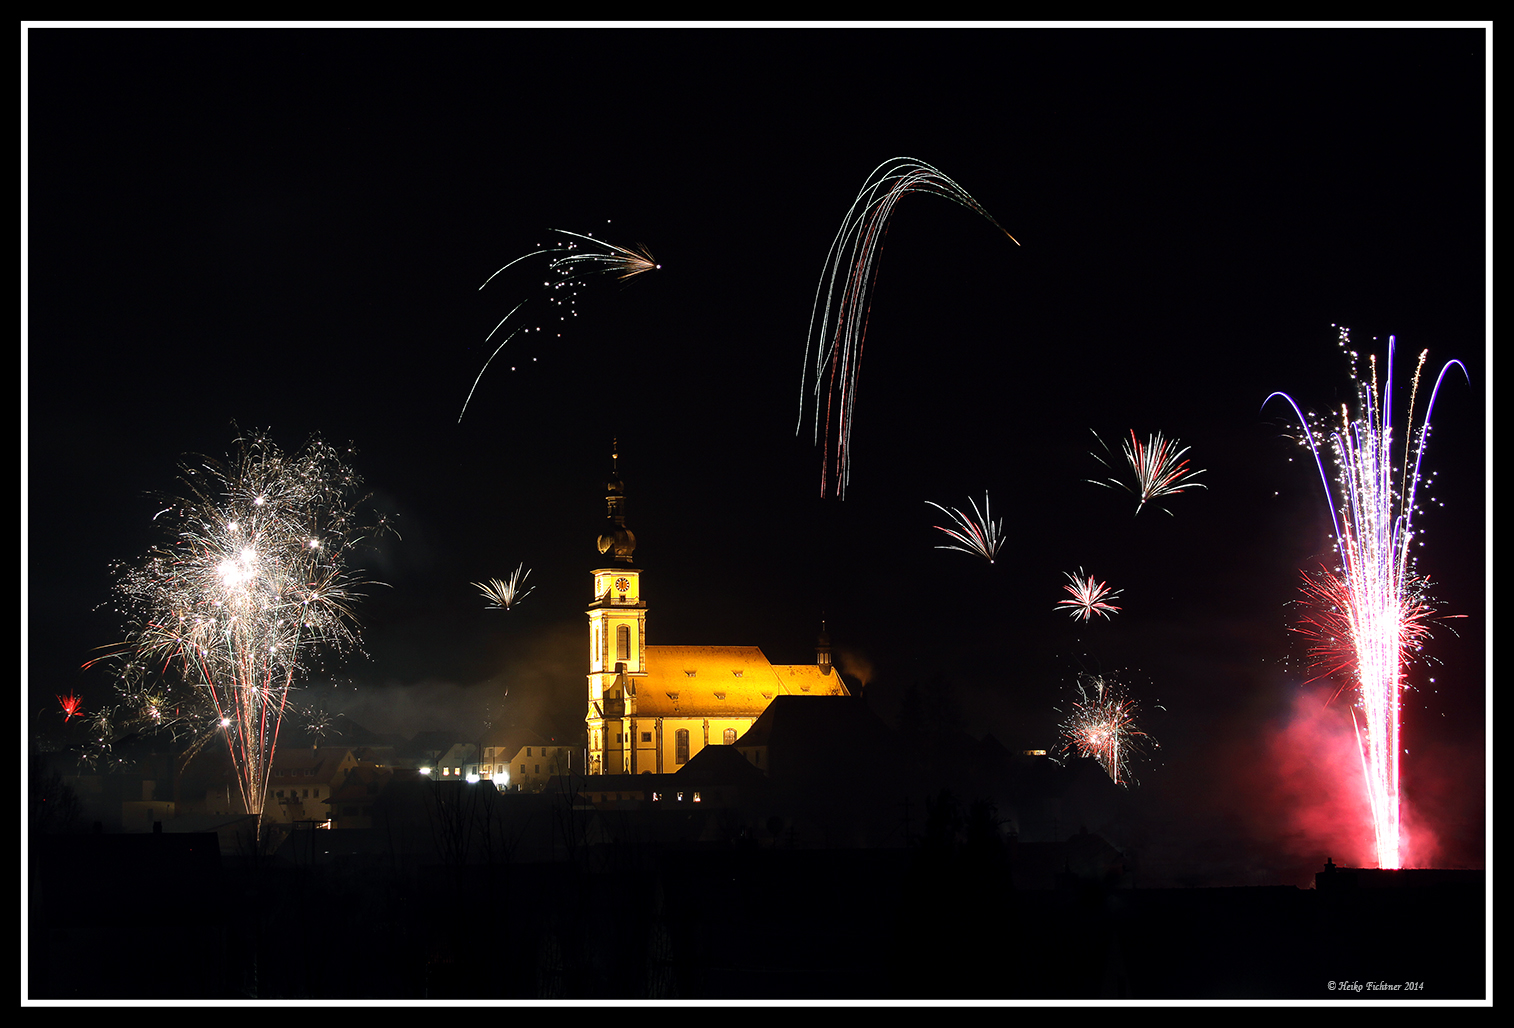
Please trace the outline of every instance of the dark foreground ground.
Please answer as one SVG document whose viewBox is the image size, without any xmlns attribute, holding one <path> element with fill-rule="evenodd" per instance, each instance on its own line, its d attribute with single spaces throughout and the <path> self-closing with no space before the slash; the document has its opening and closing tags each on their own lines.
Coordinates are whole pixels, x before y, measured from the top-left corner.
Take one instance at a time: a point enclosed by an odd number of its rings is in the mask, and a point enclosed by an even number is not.
<svg viewBox="0 0 1514 1028">
<path fill-rule="evenodd" d="M 609 847 L 567 861 L 394 867 L 376 856 L 279 854 L 254 860 L 223 853 L 213 834 L 43 836 L 31 841 L 27 982 L 32 999 L 944 999 L 1482 999 L 1484 995 L 1486 901 L 1483 872 L 1337 873 L 1315 887 L 1143 889 L 1109 873 L 1045 870 L 1048 856 L 994 843 L 884 850 L 736 848 L 656 853 Z"/>
</svg>

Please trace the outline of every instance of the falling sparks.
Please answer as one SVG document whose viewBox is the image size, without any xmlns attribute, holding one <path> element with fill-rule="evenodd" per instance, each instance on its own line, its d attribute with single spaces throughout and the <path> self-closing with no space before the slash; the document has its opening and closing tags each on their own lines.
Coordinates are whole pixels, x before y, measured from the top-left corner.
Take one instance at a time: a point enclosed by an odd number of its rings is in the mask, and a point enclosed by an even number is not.
<svg viewBox="0 0 1514 1028">
<path fill-rule="evenodd" d="M 969 517 L 957 509 L 945 507 L 932 501 L 924 501 L 950 516 L 957 524 L 957 528 L 933 526 L 962 545 L 942 545 L 935 548 L 959 551 L 980 557 L 992 564 L 1004 541 L 1002 523 L 991 520 L 988 497 L 985 493 L 985 504 L 980 514 L 975 502 L 970 499 L 974 516 Z"/>
<path fill-rule="evenodd" d="M 1451 366 L 1467 373 L 1460 361 L 1447 361 L 1437 377 L 1419 427 L 1413 428 L 1414 409 L 1427 351 L 1421 353 L 1412 380 L 1401 462 L 1394 466 L 1391 412 L 1394 340 L 1391 336 L 1380 389 L 1376 356 L 1369 357 L 1370 374 L 1364 382 L 1357 372 L 1356 354 L 1351 352 L 1358 407 L 1354 414 L 1343 404 L 1338 425 L 1331 430 L 1311 422 L 1287 393 L 1273 392 L 1264 403 L 1280 397 L 1294 410 L 1315 460 L 1331 511 L 1339 565 L 1304 578 L 1309 611 L 1297 629 L 1313 639 L 1315 666 L 1323 674 L 1342 672 L 1357 686 L 1353 710 L 1374 826 L 1378 867 L 1400 868 L 1400 719 L 1404 665 L 1428 635 L 1427 579 L 1416 571 L 1410 548 L 1415 539 L 1412 523 L 1435 399 Z M 1320 449 L 1334 453 L 1338 493 L 1332 493 Z M 1339 345 L 1349 351 L 1349 331 L 1340 328 Z"/>
<path fill-rule="evenodd" d="M 1179 448 L 1178 440 L 1168 440 L 1159 432 L 1149 436 L 1143 444 L 1132 429 L 1122 447 L 1126 463 L 1134 474 L 1134 484 L 1113 477 L 1105 480 L 1086 479 L 1092 484 L 1129 491 L 1138 498 L 1137 516 L 1147 503 L 1162 497 L 1181 493 L 1188 489 L 1204 489 L 1206 485 L 1193 481 L 1203 470 L 1189 470 L 1189 462 L 1182 459 L 1190 447 Z M 1093 452 L 1094 457 L 1107 467 L 1112 465 Z M 1099 439 L 1100 445 L 1112 456 L 1112 451 Z"/>
<path fill-rule="evenodd" d="M 876 276 L 878 255 L 895 205 L 907 194 L 919 192 L 942 196 L 978 213 L 1001 231 L 1005 231 L 963 188 L 935 168 L 913 158 L 892 158 L 874 169 L 848 211 L 828 253 L 816 295 L 804 360 L 798 432 L 803 423 L 807 392 L 814 398 L 815 443 L 823 446 L 821 496 L 832 490 L 843 498 L 850 474 L 850 440 L 871 289 Z M 810 351 L 814 351 L 814 384 L 810 386 Z"/>
<path fill-rule="evenodd" d="M 189 686 L 210 730 L 225 739 L 245 811 L 260 814 L 280 727 L 294 685 L 324 653 L 338 658 L 358 646 L 359 636 L 351 607 L 361 583 L 347 564 L 348 554 L 364 540 L 353 495 L 361 483 L 340 452 L 316 437 L 298 455 L 286 456 L 263 432 L 237 438 L 238 452 L 228 465 L 202 458 L 187 459 L 179 465 L 186 492 L 155 517 L 169 537 L 136 563 L 116 563 L 115 591 L 128 622 L 124 640 L 102 658 L 120 661 L 122 703 L 139 721 L 160 722 L 171 714 L 163 694 L 142 684 L 159 677 Z M 113 727 L 108 716 L 99 727 L 106 747 Z"/>
<path fill-rule="evenodd" d="M 1101 676 L 1080 676 L 1075 686 L 1075 694 L 1059 726 L 1061 742 L 1060 753 L 1094 758 L 1116 784 L 1127 787 L 1132 783 L 1131 764 L 1134 759 L 1159 746 L 1155 739 L 1141 729 L 1136 722 L 1139 706 L 1122 683 L 1112 678 Z"/>
<path fill-rule="evenodd" d="M 1093 575 L 1086 575 L 1080 567 L 1077 573 L 1064 573 L 1070 583 L 1062 588 L 1072 595 L 1071 599 L 1062 600 L 1055 604 L 1057 608 L 1063 609 L 1075 619 L 1080 618 L 1087 623 L 1095 612 L 1107 619 L 1122 608 L 1107 602 L 1121 595 L 1122 590 L 1110 590 L 1106 583 L 1096 581 Z"/>
<path fill-rule="evenodd" d="M 626 248 L 583 234 L 560 229 L 549 229 L 566 239 L 553 245 L 540 248 L 516 258 L 492 273 L 478 289 L 483 289 L 509 268 L 528 262 L 527 266 L 545 264 L 538 273 L 544 281 L 539 282 L 551 304 L 559 310 L 558 323 L 575 314 L 578 287 L 590 276 L 607 275 L 623 280 L 661 267 L 644 247 Z M 458 418 L 460 422 L 485 371 L 509 342 L 518 335 L 542 332 L 543 325 L 539 324 L 511 328 L 485 362 L 470 389 Z M 494 327 L 485 338 L 486 345 L 529 301 L 521 300 Z"/>
<path fill-rule="evenodd" d="M 489 602 L 488 608 L 509 610 L 517 603 L 521 601 L 533 590 L 534 586 L 520 591 L 531 571 L 524 569 L 523 563 L 505 580 L 494 578 L 484 582 L 471 582 Z"/>
</svg>

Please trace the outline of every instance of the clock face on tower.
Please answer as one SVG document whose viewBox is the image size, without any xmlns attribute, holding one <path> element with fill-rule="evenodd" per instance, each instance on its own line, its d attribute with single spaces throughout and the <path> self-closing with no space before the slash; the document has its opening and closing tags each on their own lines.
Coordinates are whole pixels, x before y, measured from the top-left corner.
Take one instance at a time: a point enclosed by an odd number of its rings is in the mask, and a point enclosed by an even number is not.
<svg viewBox="0 0 1514 1028">
<path fill-rule="evenodd" d="M 623 594 L 629 591 L 631 583 L 628 578 L 620 577 L 615 580 L 614 586 L 617 591 Z"/>
</svg>

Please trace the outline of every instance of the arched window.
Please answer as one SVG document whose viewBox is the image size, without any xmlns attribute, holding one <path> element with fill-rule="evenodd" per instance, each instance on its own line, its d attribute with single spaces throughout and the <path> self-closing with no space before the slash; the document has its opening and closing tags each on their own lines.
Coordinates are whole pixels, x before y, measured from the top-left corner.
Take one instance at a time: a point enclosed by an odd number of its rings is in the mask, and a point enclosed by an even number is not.
<svg viewBox="0 0 1514 1028">
<path fill-rule="evenodd" d="M 724 745 L 734 745 L 737 738 L 737 731 L 733 728 L 726 728 L 723 733 L 723 741 Z"/>
<path fill-rule="evenodd" d="M 629 652 L 630 648 L 630 629 L 628 625 L 619 625 L 616 630 L 616 660 L 630 660 Z"/>
</svg>

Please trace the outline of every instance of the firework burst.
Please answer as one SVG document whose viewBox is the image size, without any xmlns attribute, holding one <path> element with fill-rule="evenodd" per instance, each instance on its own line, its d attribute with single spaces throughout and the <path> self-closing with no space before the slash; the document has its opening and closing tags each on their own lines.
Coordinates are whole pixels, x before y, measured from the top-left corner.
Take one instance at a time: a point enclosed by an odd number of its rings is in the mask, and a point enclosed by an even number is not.
<svg viewBox="0 0 1514 1028">
<path fill-rule="evenodd" d="M 956 509 L 945 507 L 932 501 L 924 501 L 953 518 L 957 524 L 957 529 L 940 526 L 933 526 L 962 545 L 942 545 L 935 548 L 954 550 L 983 558 L 992 564 L 1004 541 L 1002 520 L 997 523 L 991 519 L 988 495 L 985 493 L 985 504 L 981 514 L 974 501 L 970 500 L 974 513 L 973 518 Z"/>
<path fill-rule="evenodd" d="M 850 439 L 871 289 L 876 276 L 878 255 L 895 205 L 909 192 L 939 195 L 977 212 L 1019 245 L 961 186 L 928 164 L 909 158 L 893 158 L 879 165 L 868 178 L 845 217 L 829 251 L 817 290 L 805 353 L 798 430 L 802 427 L 808 394 L 814 398 L 815 444 L 822 445 L 821 428 L 824 424 L 821 496 L 832 489 L 843 498 L 850 473 Z M 814 386 L 810 385 L 810 351 L 814 351 Z"/>
<path fill-rule="evenodd" d="M 1057 602 L 1056 607 L 1067 611 L 1074 619 L 1081 618 L 1086 622 L 1096 613 L 1108 619 L 1122 608 L 1107 602 L 1121 595 L 1123 590 L 1110 590 L 1106 583 L 1096 581 L 1093 575 L 1086 575 L 1080 567 L 1077 574 L 1064 573 L 1071 583 L 1063 587 L 1073 598 Z"/>
<path fill-rule="evenodd" d="M 82 698 L 71 693 L 66 696 L 59 695 L 56 697 L 64 714 L 64 721 L 66 722 L 76 715 L 81 715 Z"/>
<path fill-rule="evenodd" d="M 249 433 L 235 440 L 239 451 L 228 465 L 200 457 L 180 463 L 181 481 L 187 490 L 156 516 L 169 538 L 137 562 L 115 564 L 115 591 L 128 624 L 123 642 L 106 649 L 122 666 L 119 689 L 131 718 L 156 724 L 178 712 L 148 680 L 192 689 L 196 722 L 225 739 L 245 811 L 260 815 L 280 727 L 293 685 L 325 656 L 337 658 L 358 647 L 359 636 L 351 606 L 362 583 L 347 566 L 348 556 L 363 540 L 354 494 L 361 482 L 339 451 L 314 437 L 298 455 L 286 456 L 264 433 Z"/>
<path fill-rule="evenodd" d="M 1427 637 L 1431 608 L 1427 596 L 1428 579 L 1416 572 L 1410 549 L 1415 537 L 1412 524 L 1435 400 L 1447 373 L 1454 365 L 1466 375 L 1466 367 L 1456 360 L 1445 363 L 1437 377 L 1419 427 L 1413 428 L 1415 403 L 1427 352 L 1421 352 L 1412 380 L 1405 433 L 1399 463 L 1395 464 L 1391 411 L 1394 340 L 1391 336 L 1380 387 L 1376 355 L 1369 357 L 1370 374 L 1363 380 L 1356 353 L 1352 352 L 1352 375 L 1357 393 L 1356 413 L 1343 404 L 1334 429 L 1308 418 L 1287 393 L 1272 393 L 1263 404 L 1280 397 L 1293 409 L 1315 460 L 1331 511 L 1339 566 L 1304 578 L 1308 612 L 1297 629 L 1315 640 L 1312 654 L 1320 674 L 1341 673 L 1358 688 L 1353 711 L 1375 831 L 1379 867 L 1400 868 L 1400 720 L 1404 666 Z M 1334 453 L 1338 494 L 1332 492 L 1320 450 Z M 1349 331 L 1340 328 L 1339 345 L 1349 352 Z"/>
<path fill-rule="evenodd" d="M 1060 753 L 1094 758 L 1116 784 L 1127 787 L 1134 781 L 1130 766 L 1134 759 L 1159 746 L 1155 739 L 1141 729 L 1136 722 L 1139 706 L 1122 683 L 1104 676 L 1080 676 L 1075 686 L 1075 694 L 1059 726 L 1061 742 Z"/>
<path fill-rule="evenodd" d="M 520 591 L 530 573 L 529 569 L 524 569 L 523 562 L 504 580 L 496 578 L 483 582 L 471 582 L 489 602 L 488 608 L 509 610 L 533 590 L 534 586 Z"/>
<path fill-rule="evenodd" d="M 1181 493 L 1188 489 L 1204 489 L 1206 485 L 1193 481 L 1203 470 L 1189 470 L 1189 462 L 1182 459 L 1190 447 L 1179 448 L 1178 440 L 1167 440 L 1160 432 L 1150 436 L 1143 444 L 1132 429 L 1122 447 L 1126 463 L 1134 474 L 1134 484 L 1113 477 L 1105 480 L 1085 480 L 1093 484 L 1129 491 L 1138 498 L 1136 514 L 1149 502 L 1158 498 Z M 1112 470 L 1112 465 L 1094 452 L 1093 457 Z M 1104 450 L 1114 458 L 1108 446 L 1094 433 Z"/>
<path fill-rule="evenodd" d="M 539 265 L 537 273 L 551 305 L 557 309 L 559 323 L 574 315 L 578 289 L 591 276 L 609 275 L 620 281 L 661 267 L 644 247 L 626 248 L 583 234 L 560 229 L 549 229 L 566 239 L 517 257 L 491 274 L 479 288 L 483 289 L 509 268 L 525 263 Z M 543 331 L 540 322 L 530 325 L 520 325 L 509 330 L 484 363 L 470 389 L 458 418 L 460 422 L 483 374 L 505 346 L 518 335 Z M 528 303 L 522 299 L 497 323 L 483 341 L 487 344 Z"/>
</svg>

